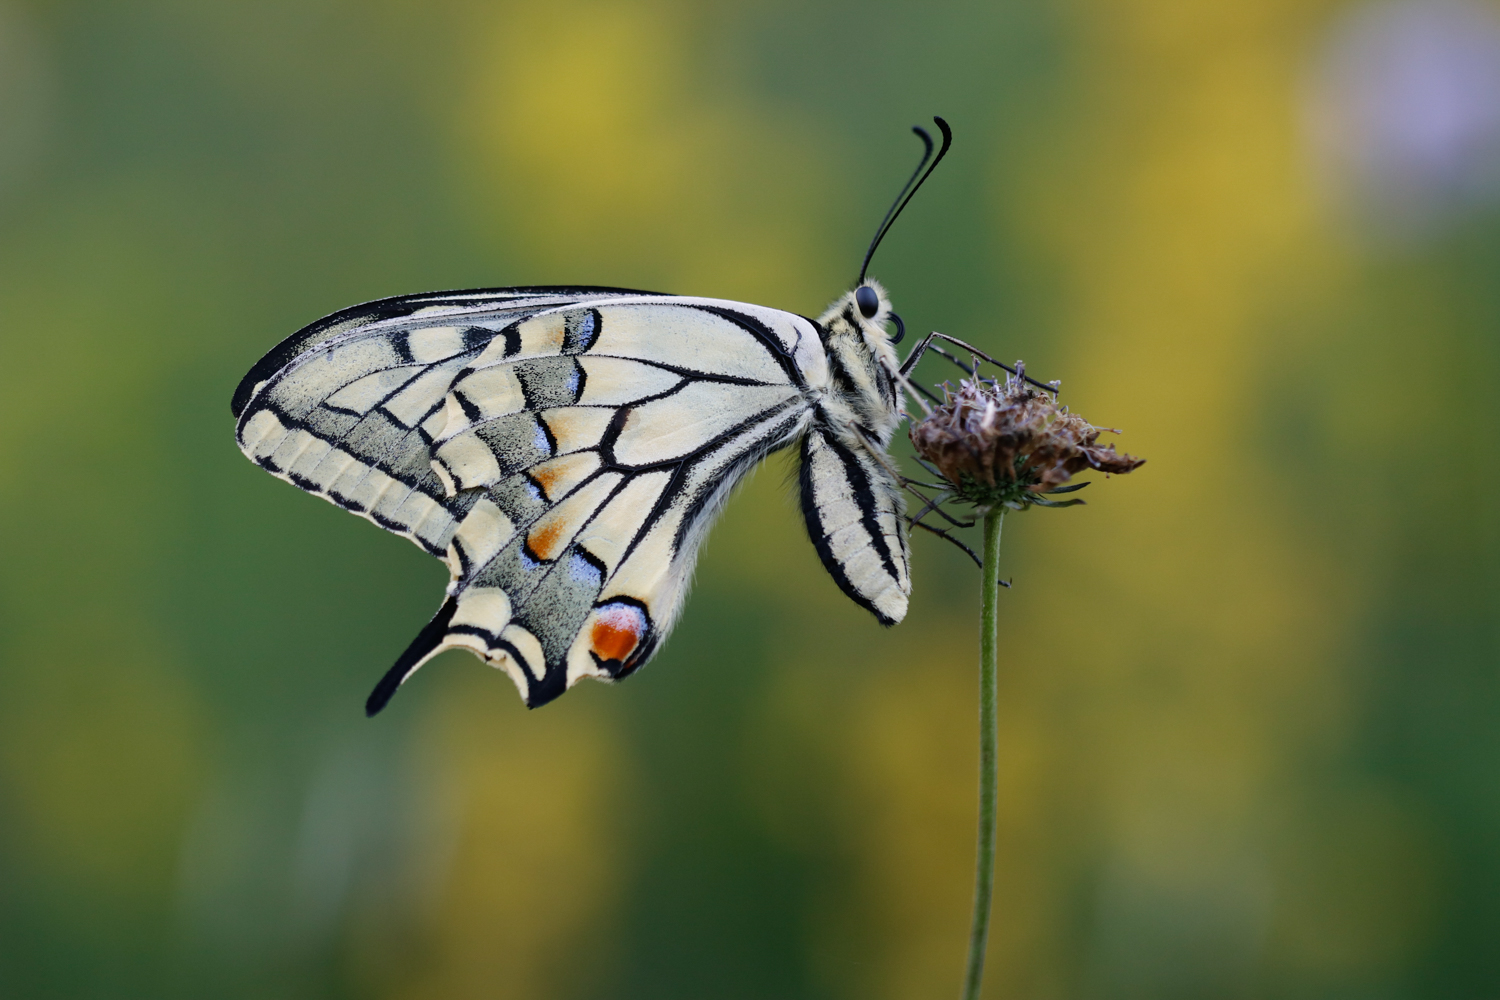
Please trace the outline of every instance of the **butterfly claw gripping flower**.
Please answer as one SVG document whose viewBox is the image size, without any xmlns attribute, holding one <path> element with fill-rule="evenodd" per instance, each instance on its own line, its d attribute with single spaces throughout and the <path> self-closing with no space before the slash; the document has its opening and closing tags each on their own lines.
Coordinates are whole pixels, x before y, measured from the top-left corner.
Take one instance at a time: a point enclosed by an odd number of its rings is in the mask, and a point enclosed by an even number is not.
<svg viewBox="0 0 1500 1000">
<path fill-rule="evenodd" d="M 998 382 L 977 377 L 961 381 L 957 390 L 945 385 L 945 402 L 912 428 L 909 435 L 919 455 L 931 463 L 953 485 L 954 498 L 984 508 L 1003 506 L 1019 510 L 1031 505 L 1052 507 L 1071 506 L 1082 500 L 1054 501 L 1045 495 L 1077 491 L 1087 483 L 1065 485 L 1074 474 L 1090 468 L 1108 474 L 1128 473 L 1143 464 L 1145 460 L 1115 451 L 1113 445 L 1101 446 L 1097 439 L 1106 428 L 1095 427 L 1057 402 L 1055 396 L 1032 386 L 1024 377 L 1024 367 L 1018 361 L 1016 374 Z"/>
</svg>

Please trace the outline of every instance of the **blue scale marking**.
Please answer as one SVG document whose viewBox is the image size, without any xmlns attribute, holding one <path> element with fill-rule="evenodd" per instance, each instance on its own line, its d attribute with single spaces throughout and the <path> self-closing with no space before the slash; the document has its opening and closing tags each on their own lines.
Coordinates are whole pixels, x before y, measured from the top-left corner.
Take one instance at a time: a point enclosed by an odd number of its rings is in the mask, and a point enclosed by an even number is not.
<svg viewBox="0 0 1500 1000">
<path fill-rule="evenodd" d="M 602 574 L 597 567 L 575 551 L 571 557 L 569 567 L 572 578 L 577 582 L 589 584 L 596 588 L 602 586 L 603 579 Z"/>
</svg>

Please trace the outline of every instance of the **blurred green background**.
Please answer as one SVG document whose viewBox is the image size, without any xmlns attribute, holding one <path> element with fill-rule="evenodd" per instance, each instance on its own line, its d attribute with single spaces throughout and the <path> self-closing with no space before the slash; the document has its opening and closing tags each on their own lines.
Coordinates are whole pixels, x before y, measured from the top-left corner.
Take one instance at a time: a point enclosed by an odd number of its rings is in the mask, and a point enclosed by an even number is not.
<svg viewBox="0 0 1500 1000">
<path fill-rule="evenodd" d="M 915 598 L 907 622 L 886 632 L 844 598 L 818 566 L 775 458 L 734 501 L 710 540 L 680 628 L 649 670 L 616 689 L 591 684 L 528 714 L 503 676 L 456 652 L 434 661 L 376 721 L 361 715 L 366 692 L 437 606 L 446 571 L 412 546 L 254 469 L 234 448 L 228 397 L 249 364 L 291 331 L 337 308 L 384 295 L 477 285 L 600 283 L 742 299 L 815 314 L 851 281 L 868 236 L 919 149 L 906 128 L 939 112 L 955 125 L 955 150 L 886 242 L 874 268 L 912 329 L 952 332 L 1065 385 L 1064 399 L 1150 464 L 1088 492 L 1089 507 L 1011 517 L 1004 552 L 1000 862 L 987 995 L 998 998 L 1474 998 L 1500 992 L 1500 526 L 1495 431 L 1500 405 L 1500 7 L 1477 0 L 937 0 L 932 3 L 384 0 L 0 0 L 0 993 L 7 997 L 912 998 L 956 995 L 966 938 L 975 827 L 977 572 L 936 538 L 915 539 Z"/>
</svg>

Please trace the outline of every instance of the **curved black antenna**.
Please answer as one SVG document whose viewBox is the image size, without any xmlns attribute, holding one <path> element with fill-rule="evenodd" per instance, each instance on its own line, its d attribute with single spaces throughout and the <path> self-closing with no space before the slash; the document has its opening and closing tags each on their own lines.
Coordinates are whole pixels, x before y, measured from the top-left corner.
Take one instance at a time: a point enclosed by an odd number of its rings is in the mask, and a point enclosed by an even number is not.
<svg viewBox="0 0 1500 1000">
<path fill-rule="evenodd" d="M 952 140 L 952 130 L 943 118 L 934 115 L 934 120 L 944 138 L 941 147 L 928 167 L 928 160 L 933 154 L 933 141 L 928 132 L 919 126 L 914 126 L 913 131 L 924 143 L 924 153 L 915 171 L 903 187 L 878 228 L 863 260 L 856 286 L 863 284 L 870 261 L 884 236 L 911 198 L 935 169 L 950 148 Z M 923 174 L 924 165 L 927 169 Z"/>
<path fill-rule="evenodd" d="M 856 286 L 863 284 L 868 265 L 886 230 L 901 206 L 904 197 L 917 181 L 933 152 L 934 145 L 929 133 L 918 125 L 911 129 L 924 142 L 924 152 L 914 172 L 902 188 L 880 223 L 863 260 Z"/>
</svg>

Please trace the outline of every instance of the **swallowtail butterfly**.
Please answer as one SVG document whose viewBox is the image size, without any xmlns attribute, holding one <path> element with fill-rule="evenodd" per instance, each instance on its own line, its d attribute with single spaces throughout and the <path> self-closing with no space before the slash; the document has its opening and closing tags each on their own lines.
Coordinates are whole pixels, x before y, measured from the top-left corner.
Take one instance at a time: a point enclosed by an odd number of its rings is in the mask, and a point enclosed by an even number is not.
<svg viewBox="0 0 1500 1000">
<path fill-rule="evenodd" d="M 616 681 L 639 669 L 661 645 L 681 608 L 700 542 L 734 487 L 770 451 L 799 447 L 801 505 L 814 546 L 839 588 L 887 626 L 904 618 L 911 586 L 901 484 L 885 451 L 904 414 L 901 388 L 931 336 L 901 363 L 892 346 L 902 329 L 883 288 L 864 273 L 885 230 L 949 147 L 952 132 L 937 118 L 944 142 L 935 160 L 925 131 L 926 154 L 877 232 L 856 285 L 815 320 L 758 304 L 594 287 L 528 287 L 430 293 L 387 298 L 334 313 L 296 333 L 263 357 L 242 380 L 232 400 L 238 445 L 249 459 L 273 474 L 403 536 L 445 561 L 452 575 L 444 604 L 371 693 L 366 710 L 373 715 L 424 662 L 446 648 L 465 648 L 510 675 L 528 706 L 545 705 L 583 677 Z"/>
</svg>

